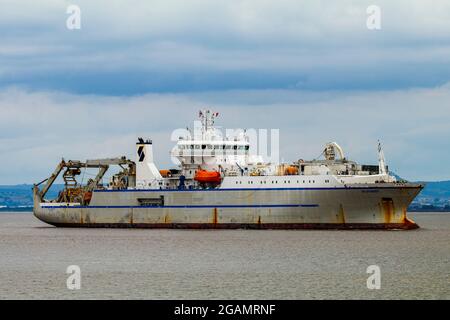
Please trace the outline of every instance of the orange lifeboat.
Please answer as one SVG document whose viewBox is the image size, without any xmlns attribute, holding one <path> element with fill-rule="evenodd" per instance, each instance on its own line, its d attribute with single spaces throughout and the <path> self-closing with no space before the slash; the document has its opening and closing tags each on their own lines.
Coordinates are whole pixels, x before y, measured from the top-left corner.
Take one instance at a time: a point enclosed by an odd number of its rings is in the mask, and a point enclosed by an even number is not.
<svg viewBox="0 0 450 320">
<path fill-rule="evenodd" d="M 197 170 L 194 179 L 195 180 L 201 183 L 219 183 L 221 182 L 221 178 L 220 173 L 216 171 L 211 171 L 203 170 L 199 169 L 201 170 Z"/>
<path fill-rule="evenodd" d="M 162 177 L 169 177 L 171 173 L 171 171 L 169 170 L 159 170 L 160 173 Z"/>
</svg>

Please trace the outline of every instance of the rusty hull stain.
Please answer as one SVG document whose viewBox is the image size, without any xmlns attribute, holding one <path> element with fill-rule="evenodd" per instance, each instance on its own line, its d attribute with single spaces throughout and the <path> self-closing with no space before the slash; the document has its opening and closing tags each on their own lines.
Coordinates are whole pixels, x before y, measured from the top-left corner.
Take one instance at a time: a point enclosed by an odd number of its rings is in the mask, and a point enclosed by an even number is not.
<svg viewBox="0 0 450 320">
<path fill-rule="evenodd" d="M 171 221 L 169 213 L 168 215 L 167 213 L 164 217 L 164 222 L 165 224 L 169 224 Z"/>
<path fill-rule="evenodd" d="M 338 217 L 339 223 L 345 224 L 345 212 L 342 204 L 340 204 L 339 214 Z"/>
<path fill-rule="evenodd" d="M 384 222 L 388 224 L 391 223 L 393 216 L 394 218 L 395 210 L 393 200 L 390 198 L 383 198 L 381 202 L 381 207 L 384 218 Z"/>
<path fill-rule="evenodd" d="M 217 208 L 214 208 L 213 211 L 213 225 L 217 225 L 218 221 Z"/>
</svg>

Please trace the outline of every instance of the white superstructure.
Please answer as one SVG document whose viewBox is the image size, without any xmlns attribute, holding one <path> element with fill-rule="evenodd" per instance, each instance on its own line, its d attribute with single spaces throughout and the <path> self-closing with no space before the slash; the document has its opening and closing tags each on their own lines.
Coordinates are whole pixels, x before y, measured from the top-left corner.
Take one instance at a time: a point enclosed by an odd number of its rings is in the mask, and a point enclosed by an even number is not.
<svg viewBox="0 0 450 320">
<path fill-rule="evenodd" d="M 183 187 L 190 188 L 245 188 L 266 187 L 277 188 L 311 186 L 339 186 L 354 183 L 396 182 L 396 178 L 388 174 L 381 145 L 378 146 L 379 158 L 379 166 L 365 166 L 346 159 L 342 148 L 335 142 L 328 142 L 323 149 L 323 160 L 304 161 L 300 160 L 289 164 L 265 163 L 261 156 L 252 152 L 250 142 L 245 130 L 239 132 L 231 137 L 224 137 L 221 131 L 217 130 L 214 124 L 219 113 L 208 110 L 201 110 L 199 114 L 201 126 L 180 137 L 170 154 L 180 162 L 180 169 L 172 169 L 163 176 L 158 172 L 154 163 L 151 148 L 151 141 L 140 139 L 137 145 L 137 162 L 136 174 L 137 188 L 167 188 L 171 189 L 180 187 L 179 178 L 183 177 Z M 218 172 L 221 177 L 221 183 L 210 183 L 196 181 L 196 175 L 200 169 L 209 172 Z"/>
</svg>

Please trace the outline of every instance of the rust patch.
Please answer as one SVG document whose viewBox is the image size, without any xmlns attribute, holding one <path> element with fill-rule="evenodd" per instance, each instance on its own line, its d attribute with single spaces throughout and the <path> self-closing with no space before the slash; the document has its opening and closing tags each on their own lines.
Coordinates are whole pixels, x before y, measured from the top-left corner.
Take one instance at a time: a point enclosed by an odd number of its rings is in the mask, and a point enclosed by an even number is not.
<svg viewBox="0 0 450 320">
<path fill-rule="evenodd" d="M 86 221 L 83 223 L 91 223 L 90 218 L 89 212 L 87 211 L 86 210 L 86 215 L 84 220 Z"/>
<path fill-rule="evenodd" d="M 164 223 L 166 224 L 170 223 L 170 215 L 168 214 L 167 213 L 164 217 Z"/>
<path fill-rule="evenodd" d="M 338 218 L 338 222 L 344 224 L 345 224 L 345 212 L 342 204 L 340 204 L 340 206 Z"/>
<path fill-rule="evenodd" d="M 407 209 L 408 208 L 404 207 L 402 209 L 402 217 L 401 221 L 404 223 L 413 222 L 411 219 L 410 221 L 408 217 L 407 216 Z"/>
<path fill-rule="evenodd" d="M 394 204 L 392 198 L 382 198 L 381 205 L 382 212 L 384 216 L 384 222 L 388 224 L 389 224 L 394 216 L 395 208 L 394 209 Z"/>
<path fill-rule="evenodd" d="M 217 208 L 214 208 L 213 211 L 213 225 L 216 225 L 218 222 Z"/>
<path fill-rule="evenodd" d="M 419 228 L 417 224 L 416 225 L 415 221 L 409 218 L 408 219 L 407 212 L 407 208 L 403 208 L 402 211 L 402 223 L 406 226 L 412 226 L 412 229 L 415 226 L 417 226 L 417 228 Z"/>
<path fill-rule="evenodd" d="M 416 229 L 420 227 L 411 219 L 407 217 L 405 217 L 405 219 L 402 225 L 404 226 L 404 229 Z"/>
</svg>

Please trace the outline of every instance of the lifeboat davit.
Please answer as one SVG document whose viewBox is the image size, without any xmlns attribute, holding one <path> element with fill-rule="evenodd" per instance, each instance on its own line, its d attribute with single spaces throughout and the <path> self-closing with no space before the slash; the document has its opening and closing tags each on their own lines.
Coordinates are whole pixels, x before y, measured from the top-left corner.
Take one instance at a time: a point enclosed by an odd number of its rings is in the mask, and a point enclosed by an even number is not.
<svg viewBox="0 0 450 320">
<path fill-rule="evenodd" d="M 220 173 L 216 171 L 211 171 L 203 170 L 199 169 L 201 170 L 197 170 L 194 179 L 195 180 L 201 183 L 220 183 L 221 181 L 221 177 Z"/>
</svg>

